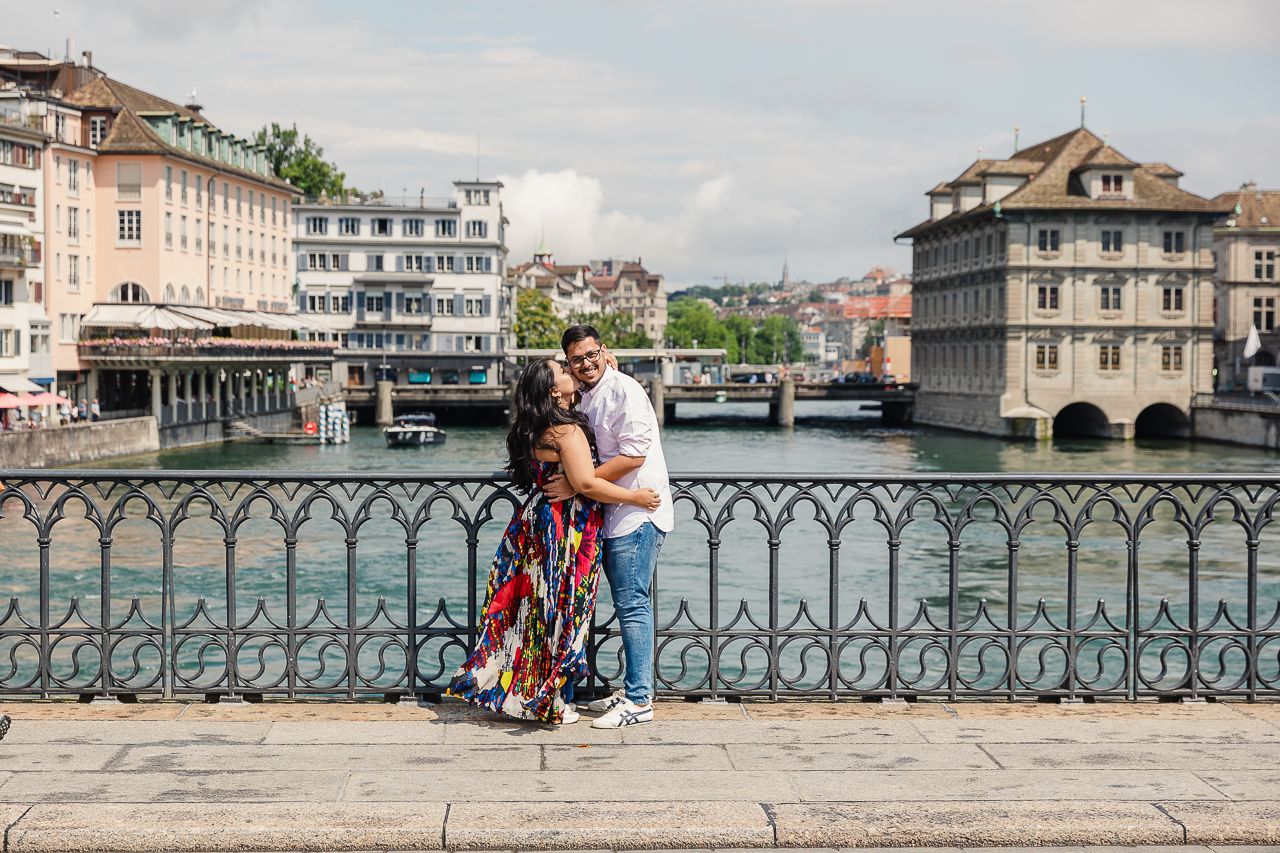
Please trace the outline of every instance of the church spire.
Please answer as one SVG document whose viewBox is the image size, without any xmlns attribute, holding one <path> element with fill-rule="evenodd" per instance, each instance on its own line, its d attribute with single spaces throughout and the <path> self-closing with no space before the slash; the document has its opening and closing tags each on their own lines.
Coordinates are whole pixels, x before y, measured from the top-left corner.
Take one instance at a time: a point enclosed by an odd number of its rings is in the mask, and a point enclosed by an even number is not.
<svg viewBox="0 0 1280 853">
<path fill-rule="evenodd" d="M 782 274 L 782 280 L 781 284 L 784 289 L 790 285 L 788 262 L 784 255 L 784 264 Z"/>
<path fill-rule="evenodd" d="M 543 232 L 539 245 L 534 254 L 534 259 L 535 263 L 543 264 L 549 267 L 554 265 L 553 256 L 546 243 L 545 236 L 545 232 Z"/>
</svg>

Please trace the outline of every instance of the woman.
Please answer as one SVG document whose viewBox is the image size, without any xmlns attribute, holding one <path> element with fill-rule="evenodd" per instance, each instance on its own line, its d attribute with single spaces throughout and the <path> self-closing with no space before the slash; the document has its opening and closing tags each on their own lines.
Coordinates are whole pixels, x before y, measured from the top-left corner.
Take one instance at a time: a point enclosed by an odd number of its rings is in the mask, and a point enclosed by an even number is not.
<svg viewBox="0 0 1280 853">
<path fill-rule="evenodd" d="M 585 651 L 602 562 L 600 531 L 602 523 L 601 503 L 626 503 L 653 510 L 661 501 L 653 489 L 631 491 L 595 477 L 594 438 L 584 416 L 570 409 L 578 382 L 554 360 L 545 359 L 528 366 L 520 378 L 512 398 L 513 421 L 507 439 L 509 473 L 517 489 L 530 494 L 505 531 L 491 570 L 475 653 L 457 670 L 447 693 L 511 717 L 556 724 L 576 722 L 578 713 L 561 698 L 561 690 L 571 679 L 588 674 Z M 559 467 L 577 494 L 572 500 L 548 504 L 541 489 Z"/>
</svg>

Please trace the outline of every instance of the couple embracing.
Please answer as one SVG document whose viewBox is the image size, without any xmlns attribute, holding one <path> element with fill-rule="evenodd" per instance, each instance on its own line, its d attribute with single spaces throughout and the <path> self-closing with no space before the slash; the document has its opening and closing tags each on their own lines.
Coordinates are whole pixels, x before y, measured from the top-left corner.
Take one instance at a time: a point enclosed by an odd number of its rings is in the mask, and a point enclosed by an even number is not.
<svg viewBox="0 0 1280 853">
<path fill-rule="evenodd" d="M 664 538 L 675 522 L 655 411 L 639 382 L 619 371 L 594 327 L 582 324 L 566 330 L 561 341 L 568 368 L 549 358 L 529 364 L 519 379 L 511 403 L 512 424 L 507 439 L 508 471 L 517 488 L 530 494 L 508 526 L 496 554 L 480 619 L 476 650 L 455 674 L 447 693 L 513 718 L 565 725 L 580 719 L 573 701 L 574 680 L 589 674 L 586 651 L 601 570 L 607 576 L 620 628 L 626 666 L 624 688 L 588 706 L 602 715 L 591 722 L 594 728 L 616 728 L 652 722 L 654 621 L 650 584 Z"/>
</svg>

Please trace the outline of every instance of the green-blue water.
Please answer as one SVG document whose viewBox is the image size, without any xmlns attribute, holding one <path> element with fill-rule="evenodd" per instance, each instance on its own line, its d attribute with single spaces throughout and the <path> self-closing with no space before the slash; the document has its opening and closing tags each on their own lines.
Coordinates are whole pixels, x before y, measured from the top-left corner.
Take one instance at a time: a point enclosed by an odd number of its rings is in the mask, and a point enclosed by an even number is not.
<svg viewBox="0 0 1280 853">
<path fill-rule="evenodd" d="M 1012 442 L 926 428 L 882 428 L 877 413 L 860 411 L 857 403 L 798 403 L 795 429 L 767 426 L 764 405 L 681 404 L 679 421 L 663 429 L 663 447 L 672 472 L 849 474 L 872 473 L 990 472 L 1263 474 L 1280 480 L 1280 455 L 1267 450 L 1180 441 L 1100 441 Z M 450 427 L 446 445 L 389 450 L 376 428 L 356 427 L 350 444 L 337 446 L 230 444 L 103 461 L 82 468 L 110 469 L 453 472 L 491 473 L 503 465 L 502 429 Z M 779 535 L 777 621 L 828 626 L 831 578 L 839 579 L 838 624 L 853 620 L 864 597 L 867 615 L 884 624 L 888 620 L 888 535 L 865 503 L 841 531 L 834 561 L 828 533 L 810 504 L 801 503 Z M 350 571 L 358 621 L 374 620 L 380 595 L 391 619 L 404 620 L 407 569 L 405 530 L 386 501 L 373 503 L 352 549 L 327 505 L 318 505 L 299 530 L 297 552 L 298 620 L 311 619 L 321 596 L 334 623 L 345 623 Z M 730 625 L 744 605 L 762 626 L 769 621 L 769 533 L 744 500 L 719 530 L 720 627 Z M 174 537 L 175 623 L 196 619 L 199 595 L 217 622 L 226 617 L 226 537 L 203 503 L 197 503 Z M 708 532 L 688 502 L 676 502 L 677 526 L 662 552 L 657 590 L 659 622 L 672 621 L 687 598 L 687 616 L 679 624 L 710 622 Z M 959 539 L 956 619 L 963 625 L 985 606 L 1002 623 L 1008 606 L 1008 536 L 989 507 L 980 507 Z M 286 570 L 283 528 L 260 500 L 235 532 L 237 619 L 247 620 L 259 597 L 276 621 L 283 621 Z M 901 533 L 899 624 L 915 619 L 923 599 L 935 624 L 948 624 L 949 552 L 945 527 L 922 507 Z M 1187 619 L 1188 535 L 1169 504 L 1163 504 L 1143 532 L 1138 567 L 1140 624 L 1155 620 L 1161 598 L 1168 597 L 1174 618 Z M 1017 613 L 1025 625 L 1042 599 L 1047 617 L 1066 625 L 1066 534 L 1043 506 L 1020 534 Z M 443 597 L 453 618 L 466 623 L 466 549 L 461 526 L 438 508 L 417 536 L 418 621 L 427 621 Z M 135 501 L 112 532 L 111 565 L 113 620 L 123 618 L 135 593 L 148 620 L 159 624 L 158 530 Z M 1080 538 L 1077 613 L 1081 625 L 1090 621 L 1101 597 L 1112 621 L 1123 626 L 1128 559 L 1123 531 L 1101 507 Z M 52 536 L 51 569 L 55 622 L 76 594 L 93 622 L 101 605 L 102 552 L 99 529 L 70 509 Z M 1202 627 L 1225 598 L 1236 621 L 1245 622 L 1245 536 L 1221 510 L 1200 537 L 1199 564 Z M 0 538 L 11 558 L 0 565 L 0 580 L 34 612 L 38 558 L 31 529 L 9 506 L 0 524 Z M 1280 598 L 1280 535 L 1266 529 L 1259 552 L 1258 618 L 1265 624 Z M 798 644 L 780 654 L 787 672 L 805 685 L 817 684 L 827 662 Z M 478 556 L 479 593 L 509 509 L 502 503 L 479 533 Z M 745 671 L 752 685 L 763 670 L 764 650 L 746 643 L 728 647 L 726 671 Z M 298 653 L 321 683 L 331 683 L 335 657 L 317 646 Z M 675 678 L 681 669 L 678 640 L 659 657 L 663 674 Z M 436 644 L 442 673 L 457 665 L 462 653 Z M 856 677 L 860 644 L 841 653 L 841 663 Z M 1096 670 L 1104 685 L 1115 678 L 1114 651 Z M 200 681 L 198 654 L 184 657 L 181 670 Z M 728 494 L 698 493 L 707 505 L 723 511 Z M 378 671 L 373 647 L 361 653 L 361 670 Z M 694 651 L 686 662 L 694 675 L 705 670 L 705 657 Z M 268 648 L 261 665 L 266 673 L 278 670 L 278 655 Z M 820 503 L 831 511 L 847 498 L 823 492 Z M 762 505 L 766 520 L 778 518 L 778 502 L 767 498 Z M 932 671 L 937 652 L 920 649 L 923 670 Z M 883 506 L 901 510 L 901 496 L 879 495 Z M 600 619 L 610 616 L 609 597 L 602 584 Z M 217 498 L 229 511 L 244 496 Z M 1269 650 L 1271 678 L 1279 667 L 1274 646 Z M 406 507 L 422 497 L 396 493 Z"/>
</svg>

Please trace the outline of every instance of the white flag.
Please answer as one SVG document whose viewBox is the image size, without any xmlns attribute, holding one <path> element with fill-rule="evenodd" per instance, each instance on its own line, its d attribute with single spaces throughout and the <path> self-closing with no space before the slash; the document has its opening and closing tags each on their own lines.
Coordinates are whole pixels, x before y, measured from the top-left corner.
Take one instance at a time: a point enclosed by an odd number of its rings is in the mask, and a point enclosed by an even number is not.
<svg viewBox="0 0 1280 853">
<path fill-rule="evenodd" d="M 1261 345 L 1258 331 L 1255 325 L 1251 325 L 1250 331 L 1246 341 L 1243 354 L 1245 358 L 1250 358 L 1261 349 Z"/>
</svg>

